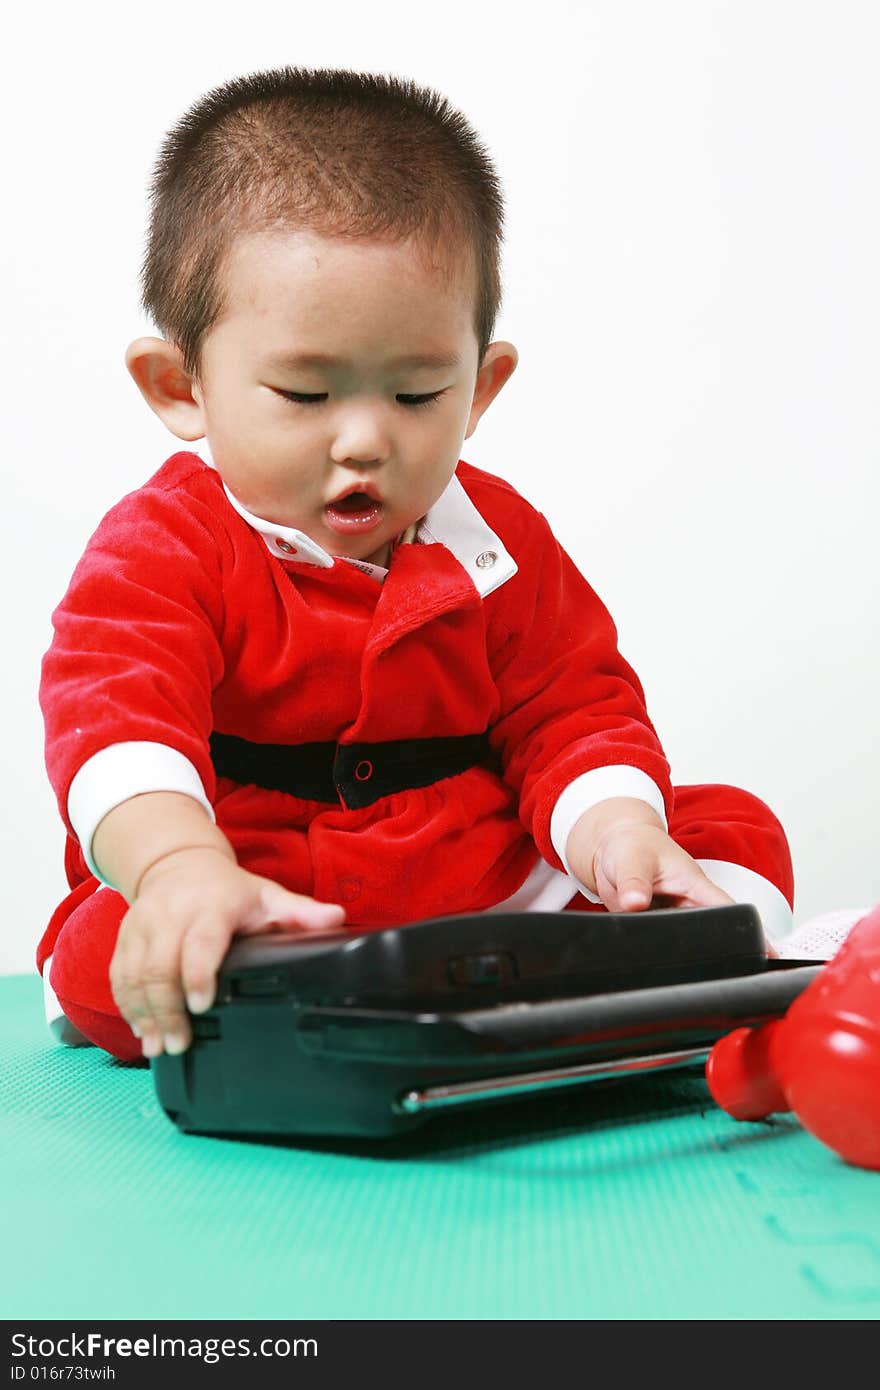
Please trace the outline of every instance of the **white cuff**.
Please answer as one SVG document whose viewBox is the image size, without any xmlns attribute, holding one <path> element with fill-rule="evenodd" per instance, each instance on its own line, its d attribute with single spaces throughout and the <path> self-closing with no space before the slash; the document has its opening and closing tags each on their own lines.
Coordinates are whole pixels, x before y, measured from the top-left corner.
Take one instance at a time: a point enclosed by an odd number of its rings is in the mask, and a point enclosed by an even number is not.
<svg viewBox="0 0 880 1390">
<path fill-rule="evenodd" d="M 731 862 L 697 858 L 696 862 L 710 880 L 738 903 L 748 903 L 754 905 L 758 910 L 766 936 L 775 945 L 783 941 L 793 928 L 793 914 L 783 893 L 771 882 L 753 870 Z"/>
<path fill-rule="evenodd" d="M 576 877 L 570 867 L 565 851 L 569 835 L 579 817 L 600 802 L 612 798 L 627 797 L 646 801 L 661 817 L 664 829 L 667 828 L 664 799 L 658 786 L 648 775 L 639 769 L 628 765 L 611 765 L 594 769 L 581 775 L 568 785 L 557 800 L 550 821 L 550 839 L 568 874 L 572 877 L 582 893 L 590 902 L 601 903 L 600 897 L 586 888 Z"/>
<path fill-rule="evenodd" d="M 92 856 L 92 838 L 100 822 L 114 807 L 139 794 L 160 791 L 178 792 L 191 796 L 203 806 L 214 822 L 216 818 L 196 768 L 186 757 L 173 748 L 155 742 L 139 741 L 109 745 L 91 757 L 77 772 L 69 789 L 67 807 L 69 818 L 83 851 L 89 869 L 100 881 L 110 887 L 114 886 L 101 874 Z"/>
</svg>

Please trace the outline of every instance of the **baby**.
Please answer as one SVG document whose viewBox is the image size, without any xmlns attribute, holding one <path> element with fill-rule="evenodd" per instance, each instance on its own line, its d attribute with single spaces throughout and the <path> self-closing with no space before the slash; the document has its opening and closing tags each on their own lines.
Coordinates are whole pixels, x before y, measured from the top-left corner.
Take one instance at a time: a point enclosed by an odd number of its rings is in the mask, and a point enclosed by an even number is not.
<svg viewBox="0 0 880 1390">
<path fill-rule="evenodd" d="M 169 133 L 156 166 L 143 301 L 163 336 L 134 341 L 125 361 L 145 400 L 185 447 L 109 512 L 90 541 L 56 613 L 41 686 L 49 772 L 67 830 L 66 870 L 71 889 L 40 941 L 37 962 L 73 1029 L 123 1060 L 183 1051 L 191 1042 L 191 1015 L 211 1006 L 218 968 L 235 934 L 288 930 L 370 930 L 450 913 L 513 910 L 640 911 L 653 905 L 757 904 L 770 942 L 791 924 L 791 861 L 782 827 L 761 800 L 732 786 L 671 787 L 669 767 L 609 614 L 537 513 L 509 484 L 460 460 L 460 449 L 516 368 L 515 346 L 491 338 L 500 300 L 501 192 L 491 161 L 468 123 L 441 96 L 400 79 L 344 71 L 287 69 L 236 79 L 202 98 Z"/>
</svg>

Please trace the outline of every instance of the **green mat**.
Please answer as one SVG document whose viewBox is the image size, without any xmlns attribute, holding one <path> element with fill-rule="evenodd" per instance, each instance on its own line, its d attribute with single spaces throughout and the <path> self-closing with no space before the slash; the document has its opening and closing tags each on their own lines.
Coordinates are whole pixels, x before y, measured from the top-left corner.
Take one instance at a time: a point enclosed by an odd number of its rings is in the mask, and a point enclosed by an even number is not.
<svg viewBox="0 0 880 1390">
<path fill-rule="evenodd" d="M 43 1024 L 41 986 L 36 976 L 0 979 L 0 1188 L 3 1194 L 2 1316 L 8 1319 L 312 1319 L 706 1319 L 710 1318 L 873 1319 L 880 1313 L 880 1175 L 848 1167 L 786 1116 L 758 1125 L 738 1125 L 713 1106 L 699 1072 L 571 1088 L 539 1100 L 446 1115 L 422 1131 L 386 1142 L 250 1142 L 180 1135 L 159 1109 L 148 1068 L 122 1065 L 95 1049 L 62 1049 L 53 1044 Z"/>
</svg>

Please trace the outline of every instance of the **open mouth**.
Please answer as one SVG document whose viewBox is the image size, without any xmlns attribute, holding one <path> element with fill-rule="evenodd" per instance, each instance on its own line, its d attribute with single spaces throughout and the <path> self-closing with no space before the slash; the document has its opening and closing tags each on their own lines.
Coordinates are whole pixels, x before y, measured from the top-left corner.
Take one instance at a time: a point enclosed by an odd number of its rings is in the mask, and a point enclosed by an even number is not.
<svg viewBox="0 0 880 1390">
<path fill-rule="evenodd" d="M 325 508 L 325 517 L 330 528 L 338 532 L 352 533 L 370 530 L 379 524 L 382 518 L 384 509 L 381 501 L 362 490 L 356 489 L 328 504 Z"/>
<path fill-rule="evenodd" d="M 375 500 L 369 497 L 365 492 L 355 491 L 331 504 L 332 509 L 343 514 L 352 514 L 362 512 L 375 504 Z"/>
</svg>

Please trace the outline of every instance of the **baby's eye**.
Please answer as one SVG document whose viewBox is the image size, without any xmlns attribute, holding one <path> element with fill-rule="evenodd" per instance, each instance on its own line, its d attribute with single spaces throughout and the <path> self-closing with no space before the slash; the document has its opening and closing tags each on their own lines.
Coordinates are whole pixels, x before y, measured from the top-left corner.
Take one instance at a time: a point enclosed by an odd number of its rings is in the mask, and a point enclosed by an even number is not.
<svg viewBox="0 0 880 1390">
<path fill-rule="evenodd" d="M 318 403 L 327 399 L 327 393 L 303 393 L 285 390 L 279 388 L 279 394 L 283 397 L 295 403 L 307 405 Z"/>
<path fill-rule="evenodd" d="M 434 402 L 443 394 L 443 390 L 419 395 L 403 394 L 398 394 L 396 398 L 399 403 L 406 406 L 423 406 Z"/>
<path fill-rule="evenodd" d="M 320 403 L 328 399 L 328 393 L 304 393 L 277 388 L 279 394 L 285 399 L 300 405 L 311 405 Z M 395 399 L 402 405 L 409 407 L 425 406 L 435 402 L 443 393 L 443 389 L 432 393 L 414 394 L 398 394 Z"/>
</svg>

